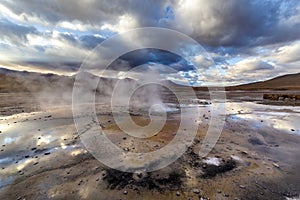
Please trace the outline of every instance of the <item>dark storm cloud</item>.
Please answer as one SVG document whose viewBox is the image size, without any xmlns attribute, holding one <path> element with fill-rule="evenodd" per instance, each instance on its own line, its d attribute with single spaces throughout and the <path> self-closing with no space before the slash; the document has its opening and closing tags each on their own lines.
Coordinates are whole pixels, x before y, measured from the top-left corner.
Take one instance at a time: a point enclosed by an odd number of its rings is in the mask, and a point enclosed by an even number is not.
<svg viewBox="0 0 300 200">
<path fill-rule="evenodd" d="M 123 55 L 113 62 L 109 67 L 109 69 L 116 70 L 120 70 L 125 71 L 132 68 L 142 65 L 146 64 L 147 65 L 158 64 L 170 66 L 175 70 L 178 71 L 185 71 L 192 70 L 195 68 L 180 56 L 170 52 L 162 50 L 156 49 L 152 49 L 148 48 L 150 49 L 143 49 L 132 51 Z M 123 64 L 126 63 L 126 65 Z"/>
<path fill-rule="evenodd" d="M 259 45 L 282 42 L 294 40 L 299 38 L 300 25 L 294 19 L 294 23 L 291 19 L 298 11 L 297 10 L 300 4 L 300 1 L 293 0 L 287 1 L 271 1 L 227 0 L 226 2 L 217 0 L 206 1 L 204 0 L 200 0 L 195 4 L 190 7 L 179 4 L 182 2 L 176 2 L 173 7 L 174 11 L 175 19 L 167 20 L 168 27 L 176 27 L 180 30 L 192 36 L 202 43 L 212 46 L 218 46 L 222 45 L 227 46 L 232 46 Z"/>
<path fill-rule="evenodd" d="M 63 21 L 68 21 L 72 23 L 75 19 L 83 24 L 97 25 L 100 26 L 104 24 L 117 24 L 123 15 L 131 15 L 137 22 L 137 27 L 148 26 L 161 26 L 176 29 L 184 32 L 193 37 L 203 44 L 214 46 L 224 45 L 225 46 L 258 45 L 289 41 L 299 39 L 300 24 L 292 20 L 293 15 L 296 15 L 297 8 L 300 4 L 300 1 L 294 0 L 281 1 L 277 0 L 266 0 L 262 1 L 258 0 L 227 0 L 226 2 L 217 0 L 201 0 L 195 1 L 191 8 L 187 5 L 189 1 L 148 1 L 132 0 L 116 1 L 118 0 L 108 1 L 103 0 L 97 1 L 75 1 L 71 0 L 57 1 L 47 1 L 42 3 L 38 0 L 32 0 L 24 1 L 19 0 L 15 1 L 3 1 L 2 4 L 12 10 L 15 14 L 39 18 L 55 25 Z"/>
<path fill-rule="evenodd" d="M 146 24 L 150 25 L 159 20 L 164 8 L 164 4 L 163 1 L 151 0 L 152 1 L 129 0 L 125 0 L 121 1 L 117 0 L 100 0 L 96 1 L 86 0 L 81 1 L 65 0 L 61 1 L 57 0 L 51 1 L 44 1 L 42 4 L 40 0 L 26 0 L 28 1 L 19 0 L 11 1 L 5 0 L 1 3 L 18 15 L 25 14 L 31 17 L 37 17 L 55 24 L 61 21 L 69 21 L 78 20 L 86 23 L 97 24 L 105 22 L 115 22 L 118 18 L 120 16 L 124 14 L 130 14 L 140 19 L 142 25 L 146 25 Z"/>
<path fill-rule="evenodd" d="M 162 64 L 167 65 L 177 62 L 181 61 L 181 57 L 177 55 L 163 50 L 153 49 L 140 49 L 142 50 L 138 50 L 130 52 L 120 57 L 120 59 L 125 60 L 132 66 L 136 66 L 151 62 L 158 63 Z"/>
</svg>

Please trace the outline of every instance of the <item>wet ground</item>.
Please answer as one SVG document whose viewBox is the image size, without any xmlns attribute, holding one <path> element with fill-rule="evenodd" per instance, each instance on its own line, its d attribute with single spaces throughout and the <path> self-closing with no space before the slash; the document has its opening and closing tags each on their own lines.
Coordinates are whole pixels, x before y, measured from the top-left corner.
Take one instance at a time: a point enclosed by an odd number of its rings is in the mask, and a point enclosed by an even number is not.
<svg viewBox="0 0 300 200">
<path fill-rule="evenodd" d="M 186 106 L 200 107 L 201 115 L 199 122 L 199 129 L 192 145 L 179 159 L 167 167 L 153 172 L 126 173 L 111 169 L 102 164 L 89 153 L 82 143 L 75 127 L 70 107 L 66 106 L 54 107 L 49 107 L 43 111 L 36 105 L 36 113 L 20 103 L 19 109 L 12 110 L 14 100 L 22 102 L 22 96 L 15 99 L 7 94 L 6 98 L 13 102 L 2 107 L 6 110 L 0 119 L 0 195 L 1 199 L 139 199 L 257 199 L 285 199 L 298 197 L 300 193 L 300 175 L 298 171 L 300 164 L 299 155 L 300 145 L 300 107 L 290 105 L 286 106 L 266 105 L 255 102 L 260 100 L 258 96 L 250 94 L 252 101 L 244 101 L 236 96 L 226 102 L 226 122 L 220 138 L 212 151 L 204 158 L 200 158 L 198 154 L 201 144 L 210 123 L 211 111 L 211 103 L 191 103 Z M 137 139 L 127 135 L 121 131 L 115 123 L 112 116 L 103 105 L 97 105 L 98 118 L 108 138 L 126 152 L 149 152 L 157 150 L 168 144 L 173 139 L 179 123 L 178 114 L 170 104 L 172 112 L 168 116 L 167 123 L 159 133 L 147 139 Z M 132 116 L 134 121 L 139 124 L 147 124 L 149 117 L 137 111 Z"/>
</svg>

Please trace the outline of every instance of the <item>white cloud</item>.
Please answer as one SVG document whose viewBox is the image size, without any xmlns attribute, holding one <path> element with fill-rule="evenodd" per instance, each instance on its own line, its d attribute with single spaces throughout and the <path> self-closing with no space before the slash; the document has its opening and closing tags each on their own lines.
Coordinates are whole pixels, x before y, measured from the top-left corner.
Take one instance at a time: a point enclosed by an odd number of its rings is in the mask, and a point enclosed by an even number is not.
<svg viewBox="0 0 300 200">
<path fill-rule="evenodd" d="M 107 23 L 101 26 L 101 30 L 105 30 L 107 29 L 113 32 L 115 32 L 120 33 L 130 29 L 135 28 L 138 26 L 137 20 L 134 17 L 127 14 L 125 15 L 120 16 L 118 22 L 115 24 L 109 24 Z"/>
<path fill-rule="evenodd" d="M 265 61 L 260 60 L 257 58 L 248 58 L 239 62 L 232 66 L 231 67 L 234 71 L 239 73 L 255 71 L 262 70 L 270 70 L 274 69 L 274 66 L 272 64 Z"/>
<path fill-rule="evenodd" d="M 95 30 L 99 30 L 102 28 L 98 25 L 95 25 L 84 23 L 78 20 L 75 20 L 71 21 L 61 21 L 57 23 L 56 27 L 59 27 L 72 30 L 75 31 L 80 31 L 82 32 Z"/>
<path fill-rule="evenodd" d="M 195 56 L 194 58 L 194 62 L 200 66 L 206 68 L 215 66 L 214 65 L 214 64 L 212 60 L 207 58 L 207 57 L 204 56 L 200 54 L 200 55 Z"/>
<path fill-rule="evenodd" d="M 275 54 L 271 55 L 270 58 L 278 62 L 285 63 L 293 62 L 298 61 L 300 60 L 300 40 L 289 45 L 286 45 L 281 47 L 276 50 Z"/>
</svg>

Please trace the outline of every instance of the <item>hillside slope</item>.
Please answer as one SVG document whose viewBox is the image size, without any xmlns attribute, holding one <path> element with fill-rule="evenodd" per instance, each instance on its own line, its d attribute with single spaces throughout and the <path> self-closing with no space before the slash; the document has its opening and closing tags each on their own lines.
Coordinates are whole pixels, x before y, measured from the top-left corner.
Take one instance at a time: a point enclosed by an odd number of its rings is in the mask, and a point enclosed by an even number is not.
<svg viewBox="0 0 300 200">
<path fill-rule="evenodd" d="M 300 90 L 300 73 L 296 73 L 298 74 L 289 74 L 277 77 L 269 80 L 258 82 L 240 85 L 238 86 L 231 86 L 226 88 L 226 90 L 263 90 L 267 89 L 280 90 Z"/>
</svg>

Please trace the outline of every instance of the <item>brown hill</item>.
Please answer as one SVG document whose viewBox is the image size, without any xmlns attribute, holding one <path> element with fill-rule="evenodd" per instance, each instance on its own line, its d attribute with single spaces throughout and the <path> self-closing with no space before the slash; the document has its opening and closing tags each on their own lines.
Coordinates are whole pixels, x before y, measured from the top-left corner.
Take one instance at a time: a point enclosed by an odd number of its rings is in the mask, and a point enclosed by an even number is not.
<svg viewBox="0 0 300 200">
<path fill-rule="evenodd" d="M 300 73 L 296 73 L 298 74 L 289 74 L 277 77 L 269 80 L 240 85 L 238 86 L 234 86 L 226 87 L 226 90 L 300 90 Z"/>
<path fill-rule="evenodd" d="M 17 92 L 48 92 L 51 96 L 51 93 L 56 92 L 72 92 L 75 80 L 76 75 L 72 76 L 65 76 L 53 74 L 44 74 L 32 72 L 20 71 L 16 71 L 0 68 L 0 92 L 6 93 Z M 109 87 L 115 85 L 118 80 L 125 84 L 130 83 L 136 82 L 132 79 L 125 78 L 121 80 L 114 78 L 100 78 L 92 74 L 85 72 L 81 72 L 77 74 L 84 82 L 80 82 L 81 87 L 92 88 L 91 84 L 94 85 L 94 82 L 99 83 L 97 90 L 104 87 Z"/>
<path fill-rule="evenodd" d="M 73 80 L 71 77 L 55 75 L 56 74 L 43 74 L 31 72 L 21 71 L 22 72 L 0 68 L 0 92 L 34 92 L 43 90 L 47 90 L 60 88 L 68 86 L 73 86 Z"/>
</svg>

